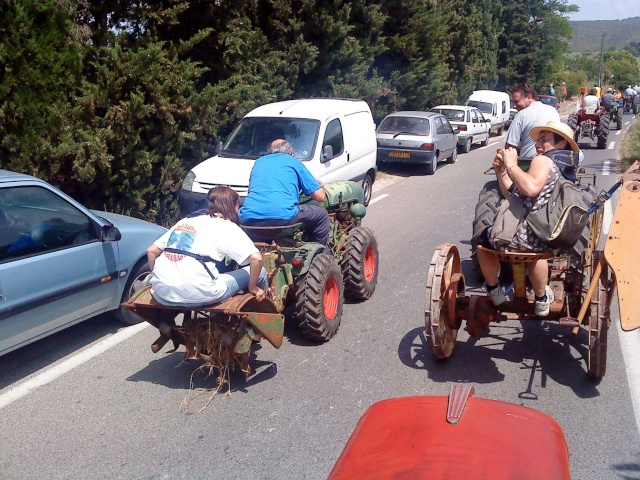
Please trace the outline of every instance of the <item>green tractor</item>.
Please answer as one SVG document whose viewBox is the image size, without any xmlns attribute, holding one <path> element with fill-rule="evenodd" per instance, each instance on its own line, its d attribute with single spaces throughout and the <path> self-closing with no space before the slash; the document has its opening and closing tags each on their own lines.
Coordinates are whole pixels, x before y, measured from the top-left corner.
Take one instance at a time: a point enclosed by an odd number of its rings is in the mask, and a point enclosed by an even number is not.
<svg viewBox="0 0 640 480">
<path fill-rule="evenodd" d="M 372 295 L 377 284 L 379 259 L 377 241 L 372 230 L 360 225 L 366 213 L 363 188 L 356 182 L 343 181 L 325 184 L 326 200 L 322 204 L 305 198 L 300 202 L 309 202 L 327 208 L 331 224 L 328 250 L 321 244 L 307 241 L 303 223 L 274 227 L 243 227 L 261 252 L 268 277 L 268 289 L 265 300 L 259 303 L 251 293 L 241 293 L 224 302 L 198 308 L 162 306 L 153 299 L 149 287 L 142 289 L 123 306 L 132 310 L 158 329 L 160 336 L 152 345 L 152 352 L 157 353 L 170 339 L 176 349 L 180 344 L 186 347 L 185 360 L 202 360 L 208 366 L 223 369 L 237 363 L 246 374 L 250 375 L 249 357 L 252 345 L 265 338 L 277 349 L 283 342 L 285 310 L 297 321 L 303 335 L 310 340 L 321 342 L 328 341 L 336 334 L 341 322 L 344 297 L 357 301 L 364 301 Z M 179 314 L 184 314 L 181 324 L 176 321 Z"/>
</svg>

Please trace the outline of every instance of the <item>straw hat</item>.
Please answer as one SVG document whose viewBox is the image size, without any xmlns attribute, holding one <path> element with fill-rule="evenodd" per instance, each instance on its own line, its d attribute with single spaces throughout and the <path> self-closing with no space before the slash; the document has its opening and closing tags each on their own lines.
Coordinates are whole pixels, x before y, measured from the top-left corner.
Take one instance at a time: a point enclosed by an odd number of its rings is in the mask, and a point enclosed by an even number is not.
<svg viewBox="0 0 640 480">
<path fill-rule="evenodd" d="M 564 123 L 556 121 L 550 121 L 546 125 L 533 127 L 530 133 L 531 138 L 536 142 L 541 131 L 548 131 L 559 135 L 568 142 L 568 145 L 571 150 L 575 152 L 579 152 L 579 148 L 577 144 L 574 140 L 575 133 L 571 127 Z"/>
</svg>

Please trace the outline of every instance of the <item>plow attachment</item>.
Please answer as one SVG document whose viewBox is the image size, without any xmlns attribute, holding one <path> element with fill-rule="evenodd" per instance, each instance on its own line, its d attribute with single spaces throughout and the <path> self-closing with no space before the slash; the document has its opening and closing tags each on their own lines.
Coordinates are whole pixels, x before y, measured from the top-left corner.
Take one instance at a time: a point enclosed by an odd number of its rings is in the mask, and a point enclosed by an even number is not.
<svg viewBox="0 0 640 480">
<path fill-rule="evenodd" d="M 238 363 L 246 374 L 250 374 L 249 357 L 252 343 L 261 341 L 264 336 L 275 348 L 279 348 L 283 340 L 284 318 L 270 300 L 266 299 L 260 302 L 251 294 L 238 295 L 224 302 L 202 307 L 165 306 L 158 303 L 151 294 L 151 286 L 146 286 L 122 306 L 131 310 L 158 329 L 160 336 L 152 345 L 152 350 L 155 354 L 171 340 L 175 351 L 181 344 L 186 346 L 185 360 L 203 360 L 205 365 L 221 369 Z M 175 322 L 179 314 L 183 314 L 183 319 L 180 325 Z"/>
</svg>

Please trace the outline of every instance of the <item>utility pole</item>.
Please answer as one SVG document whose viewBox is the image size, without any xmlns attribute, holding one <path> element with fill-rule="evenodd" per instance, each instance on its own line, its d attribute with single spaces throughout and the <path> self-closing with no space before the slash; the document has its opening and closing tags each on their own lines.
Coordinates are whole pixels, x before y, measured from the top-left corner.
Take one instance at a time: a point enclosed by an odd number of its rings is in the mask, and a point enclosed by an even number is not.
<svg viewBox="0 0 640 480">
<path fill-rule="evenodd" d="M 604 40 L 606 32 L 607 31 L 603 30 L 601 42 L 601 46 L 599 64 L 599 69 L 598 88 L 599 86 L 602 90 L 602 80 L 603 64 Z"/>
</svg>

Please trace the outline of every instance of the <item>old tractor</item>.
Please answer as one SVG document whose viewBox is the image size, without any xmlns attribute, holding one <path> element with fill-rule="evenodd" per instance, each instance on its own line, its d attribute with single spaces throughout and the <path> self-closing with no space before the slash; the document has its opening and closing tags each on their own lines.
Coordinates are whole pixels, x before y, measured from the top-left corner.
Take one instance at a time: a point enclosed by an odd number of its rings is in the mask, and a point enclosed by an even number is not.
<svg viewBox="0 0 640 480">
<path fill-rule="evenodd" d="M 640 327 L 640 301 L 637 293 L 640 288 L 640 256 L 633 254 L 640 239 L 640 162 L 636 162 L 626 172 L 621 180 L 610 190 L 599 195 L 596 204 L 590 209 L 589 242 L 578 264 L 573 263 L 567 252 L 551 253 L 513 253 L 486 249 L 487 252 L 513 267 L 513 299 L 495 307 L 490 298 L 483 295 L 467 295 L 457 246 L 448 243 L 440 245 L 433 254 L 427 279 L 425 318 L 428 346 L 436 357 L 443 360 L 450 357 L 454 349 L 458 332 L 464 319 L 469 336 L 477 336 L 493 322 L 503 322 L 509 320 L 532 321 L 557 321 L 561 325 L 572 329 L 574 335 L 584 328 L 588 336 L 587 373 L 594 378 L 602 378 L 606 373 L 607 336 L 610 320 L 610 304 L 617 287 L 622 328 L 625 332 Z M 556 296 L 548 316 L 542 319 L 534 316 L 534 303 L 527 291 L 526 267 L 529 263 L 540 258 L 549 259 L 549 285 Z M 610 230 L 601 238 L 603 219 L 602 206 L 620 186 L 621 192 Z"/>
<path fill-rule="evenodd" d="M 628 113 L 637 114 L 638 110 L 640 106 L 640 95 L 630 95 L 624 94 L 622 102 L 623 102 L 623 112 Z"/>
<path fill-rule="evenodd" d="M 606 112 L 609 118 L 610 129 L 614 129 L 621 130 L 623 125 L 623 108 L 618 103 L 614 101 L 612 105 L 608 106 L 604 106 Z"/>
<path fill-rule="evenodd" d="M 577 113 L 569 115 L 567 123 L 575 132 L 575 140 L 577 143 L 594 142 L 595 140 L 598 149 L 605 149 L 607 146 L 607 142 L 610 128 L 611 118 L 610 114 L 606 112 L 604 108 L 597 108 L 590 107 L 581 109 Z"/>
<path fill-rule="evenodd" d="M 378 250 L 376 238 L 372 230 L 360 225 L 366 213 L 363 188 L 355 182 L 344 181 L 325 184 L 326 200 L 321 205 L 328 209 L 331 225 L 328 254 L 323 245 L 307 241 L 303 223 L 282 227 L 243 227 L 261 252 L 268 275 L 268 287 L 267 298 L 260 302 L 250 293 L 241 293 L 224 302 L 199 308 L 185 307 L 164 307 L 154 300 L 149 285 L 123 304 L 158 329 L 160 336 L 152 345 L 152 351 L 156 353 L 171 340 L 175 349 L 185 344 L 185 360 L 201 360 L 207 366 L 221 370 L 237 364 L 247 376 L 251 373 L 249 362 L 252 345 L 264 338 L 276 348 L 281 347 L 284 332 L 285 310 L 290 308 L 304 336 L 311 340 L 321 342 L 330 340 L 338 330 L 341 320 L 344 297 L 359 301 L 367 300 L 374 292 L 378 277 Z"/>
</svg>

